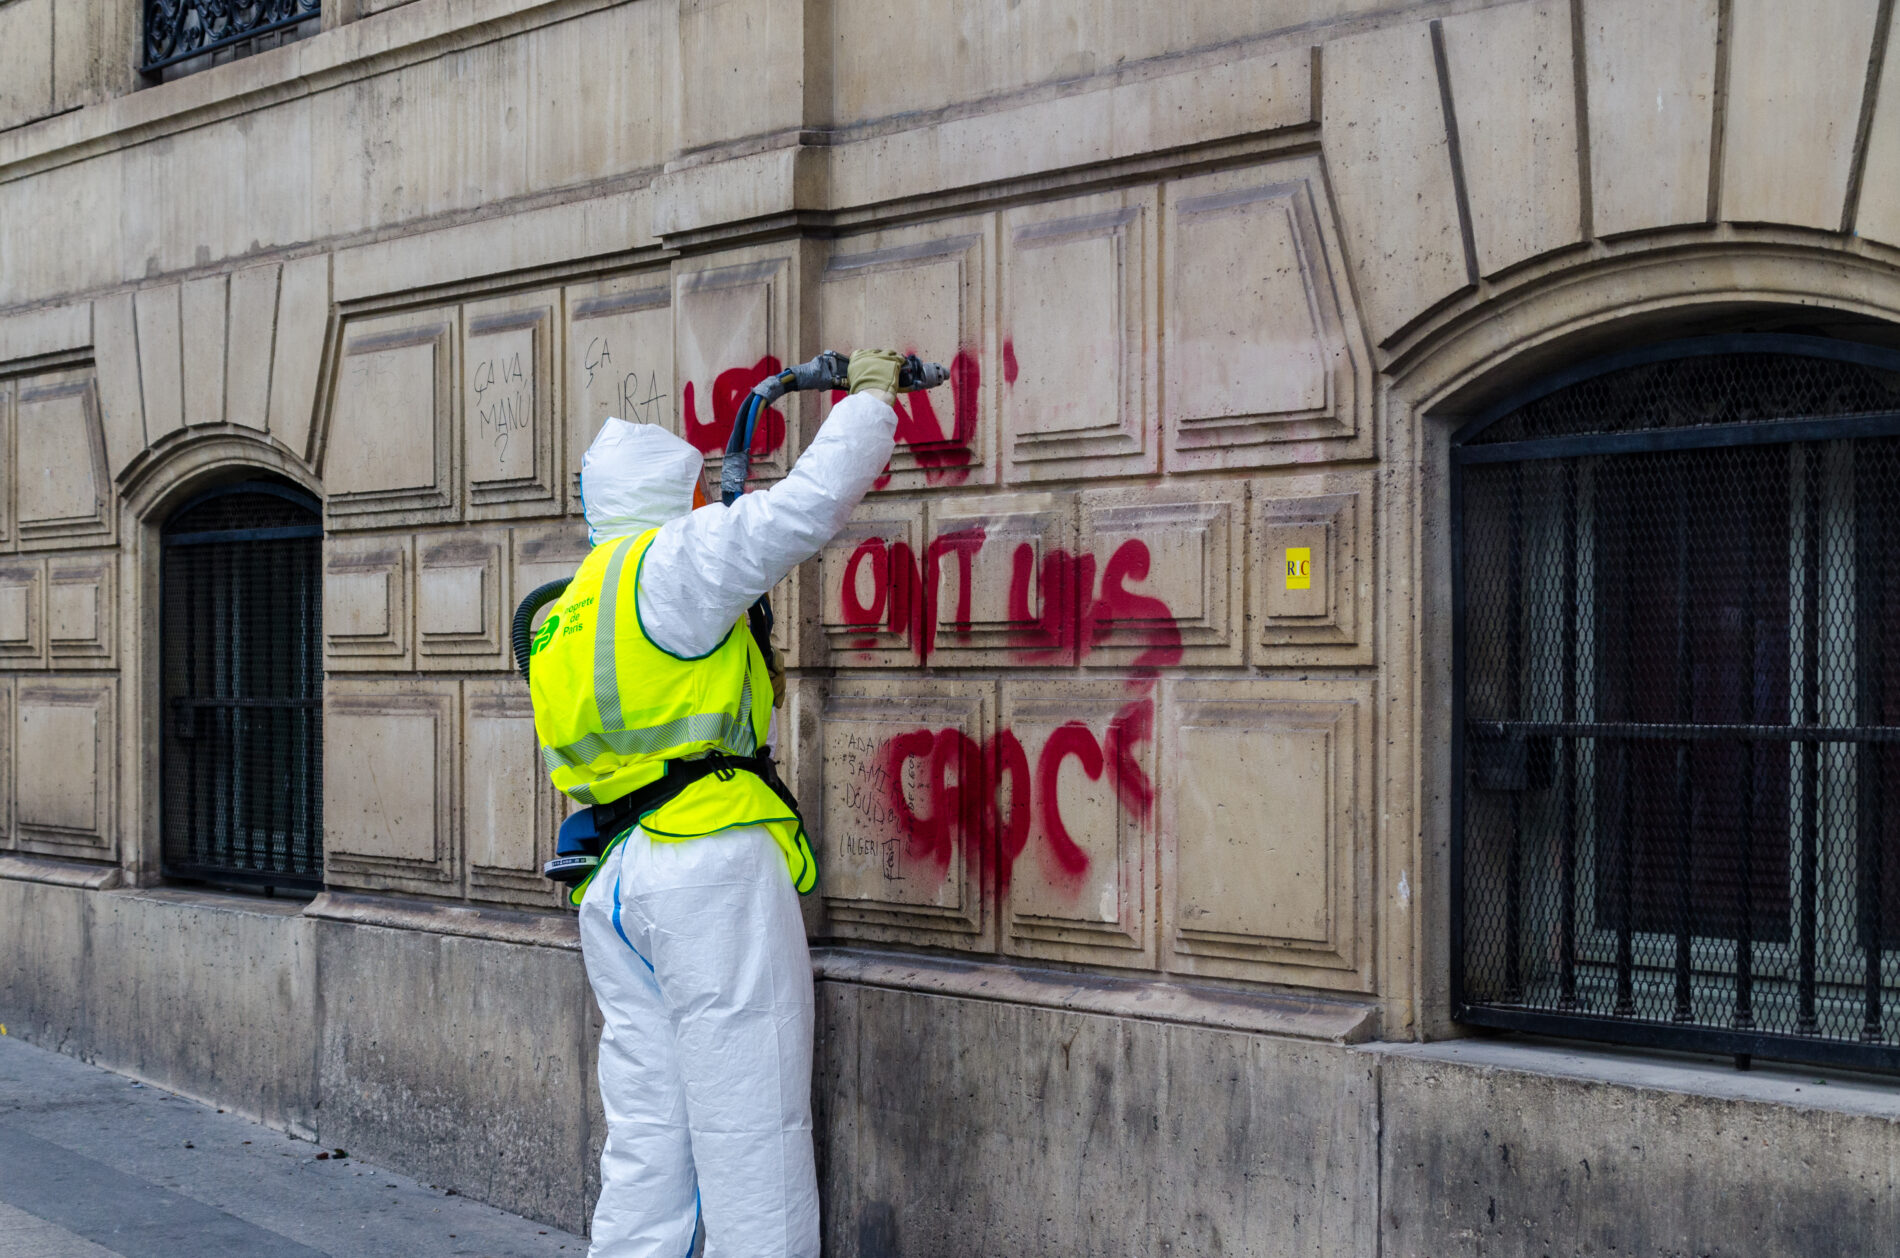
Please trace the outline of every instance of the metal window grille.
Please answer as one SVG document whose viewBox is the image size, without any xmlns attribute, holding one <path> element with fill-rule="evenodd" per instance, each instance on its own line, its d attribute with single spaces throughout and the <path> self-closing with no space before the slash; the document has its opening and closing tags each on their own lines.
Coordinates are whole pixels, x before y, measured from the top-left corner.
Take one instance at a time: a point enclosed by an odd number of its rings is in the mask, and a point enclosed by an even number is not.
<svg viewBox="0 0 1900 1258">
<path fill-rule="evenodd" d="M 312 889 L 322 886 L 322 765 L 320 617 L 320 520 L 316 501 L 289 486 L 254 482 L 216 490 L 187 504 L 166 523 L 161 538 L 162 774 L 161 866 L 167 875 L 222 882 Z"/>
<path fill-rule="evenodd" d="M 1487 413 L 1454 436 L 1454 999 L 1460 1019 L 1476 1024 L 1655 1046 L 1883 1068 L 1900 1068 L 1900 353 L 1818 338 L 1742 335 L 1678 343 L 1586 366 Z"/>
<path fill-rule="evenodd" d="M 184 61 L 291 28 L 320 17 L 321 0 L 144 0 L 144 73 L 153 74 Z"/>
</svg>

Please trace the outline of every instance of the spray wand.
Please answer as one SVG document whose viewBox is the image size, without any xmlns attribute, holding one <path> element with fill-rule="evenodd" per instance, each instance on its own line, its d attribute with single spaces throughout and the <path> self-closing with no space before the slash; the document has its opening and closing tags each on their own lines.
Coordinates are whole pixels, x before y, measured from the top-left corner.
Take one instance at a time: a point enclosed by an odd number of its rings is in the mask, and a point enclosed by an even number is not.
<svg viewBox="0 0 1900 1258">
<path fill-rule="evenodd" d="M 744 492 L 750 469 L 750 455 L 757 418 L 766 407 L 788 392 L 817 389 L 845 390 L 848 386 L 849 355 L 837 351 L 827 351 L 764 379 L 748 393 L 727 443 L 721 468 L 721 498 L 730 507 Z M 946 367 L 908 354 L 899 370 L 898 392 L 910 392 L 934 388 L 950 378 Z M 770 640 L 774 620 L 769 594 L 761 596 L 747 614 L 752 635 L 774 676 L 781 673 Z"/>
<path fill-rule="evenodd" d="M 763 379 L 747 395 L 726 446 L 721 471 L 721 494 L 723 503 L 730 506 L 743 492 L 750 468 L 750 453 L 758 415 L 787 392 L 820 389 L 843 391 L 847 388 L 849 356 L 839 351 L 829 351 Z M 899 372 L 898 389 L 900 393 L 932 389 L 948 381 L 949 373 L 945 366 L 910 355 L 905 358 Z"/>
</svg>

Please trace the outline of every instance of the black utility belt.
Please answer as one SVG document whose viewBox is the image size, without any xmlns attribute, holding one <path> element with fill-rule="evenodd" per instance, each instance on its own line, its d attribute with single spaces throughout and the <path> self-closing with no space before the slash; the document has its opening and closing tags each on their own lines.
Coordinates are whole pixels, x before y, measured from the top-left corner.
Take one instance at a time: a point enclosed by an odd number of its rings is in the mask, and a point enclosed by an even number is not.
<svg viewBox="0 0 1900 1258">
<path fill-rule="evenodd" d="M 780 778 L 770 752 L 761 752 L 752 756 L 737 756 L 718 752 L 698 758 L 667 760 L 663 776 L 620 799 L 591 808 L 595 830 L 602 846 L 644 816 L 662 807 L 695 783 L 710 776 L 729 781 L 737 772 L 747 772 L 759 777 L 796 813 L 797 803 Z"/>
<path fill-rule="evenodd" d="M 562 824 L 557 841 L 557 856 L 543 867 L 547 877 L 571 886 L 591 875 L 608 843 L 646 816 L 664 806 L 691 785 L 710 776 L 728 780 L 740 772 L 750 773 L 764 781 L 795 816 L 800 816 L 796 799 L 780 778 L 769 750 L 748 757 L 722 753 L 666 761 L 663 776 L 622 798 L 576 812 Z"/>
</svg>

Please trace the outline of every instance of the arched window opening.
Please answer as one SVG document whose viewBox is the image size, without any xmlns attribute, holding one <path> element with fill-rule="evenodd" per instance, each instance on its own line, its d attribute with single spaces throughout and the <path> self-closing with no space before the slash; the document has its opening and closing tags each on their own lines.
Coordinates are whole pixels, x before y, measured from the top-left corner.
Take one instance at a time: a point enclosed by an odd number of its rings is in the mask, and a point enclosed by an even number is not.
<svg viewBox="0 0 1900 1258">
<path fill-rule="evenodd" d="M 160 639 L 163 725 L 161 734 L 162 870 L 169 877 L 312 890 L 322 885 L 322 775 L 320 585 L 321 523 L 317 501 L 286 483 L 253 481 L 214 490 L 187 503 L 167 520 L 161 535 Z"/>
<path fill-rule="evenodd" d="M 1900 1069 L 1900 353 L 1820 338 L 1750 335 L 1680 342 L 1591 364 L 1491 410 L 1454 436 L 1454 990 L 1459 1018 L 1477 1024 L 1665 1047 Z"/>
</svg>

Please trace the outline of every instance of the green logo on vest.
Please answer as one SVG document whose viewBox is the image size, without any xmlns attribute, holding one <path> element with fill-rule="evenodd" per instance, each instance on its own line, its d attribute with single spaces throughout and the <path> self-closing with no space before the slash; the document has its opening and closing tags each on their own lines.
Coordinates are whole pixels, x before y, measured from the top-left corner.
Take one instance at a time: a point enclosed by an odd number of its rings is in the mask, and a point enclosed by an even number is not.
<svg viewBox="0 0 1900 1258">
<path fill-rule="evenodd" d="M 531 645 L 530 656 L 537 653 L 552 640 L 560 625 L 560 618 L 558 614 L 549 616 L 537 632 Z"/>
</svg>

